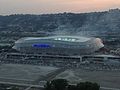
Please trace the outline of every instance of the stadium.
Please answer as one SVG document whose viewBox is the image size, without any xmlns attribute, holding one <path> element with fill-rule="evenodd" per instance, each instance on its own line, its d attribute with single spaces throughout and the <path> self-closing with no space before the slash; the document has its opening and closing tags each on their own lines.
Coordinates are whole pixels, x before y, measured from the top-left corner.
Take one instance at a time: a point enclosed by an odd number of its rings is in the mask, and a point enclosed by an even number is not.
<svg viewBox="0 0 120 90">
<path fill-rule="evenodd" d="M 104 47 L 103 43 L 102 43 L 101 39 L 92 37 L 90 38 L 86 37 L 74 36 L 50 36 L 48 37 L 28 37 L 22 38 L 16 41 L 14 47 L 13 45 L 13 49 L 14 49 L 20 52 L 25 53 L 37 54 L 52 55 L 82 55 L 91 54 L 103 47 Z"/>
</svg>

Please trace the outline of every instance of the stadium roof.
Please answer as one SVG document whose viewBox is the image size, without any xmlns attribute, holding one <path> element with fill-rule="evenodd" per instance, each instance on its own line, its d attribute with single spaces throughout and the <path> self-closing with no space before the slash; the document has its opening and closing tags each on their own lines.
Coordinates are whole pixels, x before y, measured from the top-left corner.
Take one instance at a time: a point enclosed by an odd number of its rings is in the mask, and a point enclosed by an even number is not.
<svg viewBox="0 0 120 90">
<path fill-rule="evenodd" d="M 75 42 L 85 42 L 91 39 L 91 38 L 84 37 L 76 36 L 50 36 L 48 37 L 26 37 L 21 39 L 16 42 L 17 43 L 23 41 L 35 40 L 40 39 L 52 39 L 58 41 L 56 40 L 60 41 L 64 41 Z"/>
</svg>

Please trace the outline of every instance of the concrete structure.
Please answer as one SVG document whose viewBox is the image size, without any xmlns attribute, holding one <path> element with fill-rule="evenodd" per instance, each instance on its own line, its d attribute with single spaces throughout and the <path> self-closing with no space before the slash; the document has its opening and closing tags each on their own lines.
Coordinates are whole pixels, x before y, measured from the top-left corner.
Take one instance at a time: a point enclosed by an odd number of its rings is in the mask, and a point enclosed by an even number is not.
<svg viewBox="0 0 120 90">
<path fill-rule="evenodd" d="M 103 47 L 104 47 L 103 43 L 102 43 L 101 39 L 97 38 L 89 38 L 85 37 L 73 36 L 54 36 L 50 37 L 32 37 L 22 38 L 16 41 L 14 47 L 13 45 L 13 49 L 17 49 L 15 50 L 25 53 L 33 53 L 52 55 L 83 55 L 90 54 L 98 50 Z"/>
<path fill-rule="evenodd" d="M 105 64 L 108 65 L 120 66 L 120 58 L 119 56 L 105 55 L 90 55 L 74 56 L 68 56 L 52 55 L 45 55 L 33 54 L 29 54 L 13 53 L 7 53 L 4 57 L 4 59 L 1 59 L 0 62 L 2 63 L 6 63 L 10 64 L 8 63 L 23 64 L 29 64 L 36 65 L 51 66 L 66 67 L 79 67 L 81 63 L 82 64 L 85 63 L 89 63 L 89 64 L 91 63 L 105 65 Z"/>
</svg>

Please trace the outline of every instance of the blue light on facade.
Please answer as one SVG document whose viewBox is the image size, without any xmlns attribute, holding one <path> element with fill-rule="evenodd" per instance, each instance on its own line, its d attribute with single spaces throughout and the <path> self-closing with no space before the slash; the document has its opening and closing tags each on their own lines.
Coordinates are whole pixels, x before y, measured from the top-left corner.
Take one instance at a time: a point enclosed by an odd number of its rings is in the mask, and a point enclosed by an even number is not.
<svg viewBox="0 0 120 90">
<path fill-rule="evenodd" d="M 52 46 L 48 44 L 35 44 L 31 46 L 34 46 L 32 47 L 41 48 L 50 48 Z"/>
</svg>

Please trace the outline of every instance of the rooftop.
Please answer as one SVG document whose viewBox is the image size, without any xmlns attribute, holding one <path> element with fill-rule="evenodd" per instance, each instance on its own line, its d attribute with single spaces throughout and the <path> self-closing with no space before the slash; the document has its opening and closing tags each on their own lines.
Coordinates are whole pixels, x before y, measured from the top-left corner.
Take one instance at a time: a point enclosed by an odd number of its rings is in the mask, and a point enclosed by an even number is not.
<svg viewBox="0 0 120 90">
<path fill-rule="evenodd" d="M 35 40 L 44 39 L 52 39 L 58 41 L 62 41 L 75 42 L 85 42 L 91 39 L 92 38 L 78 36 L 51 36 L 49 37 L 27 37 L 19 39 L 16 43 L 23 41 Z"/>
</svg>

